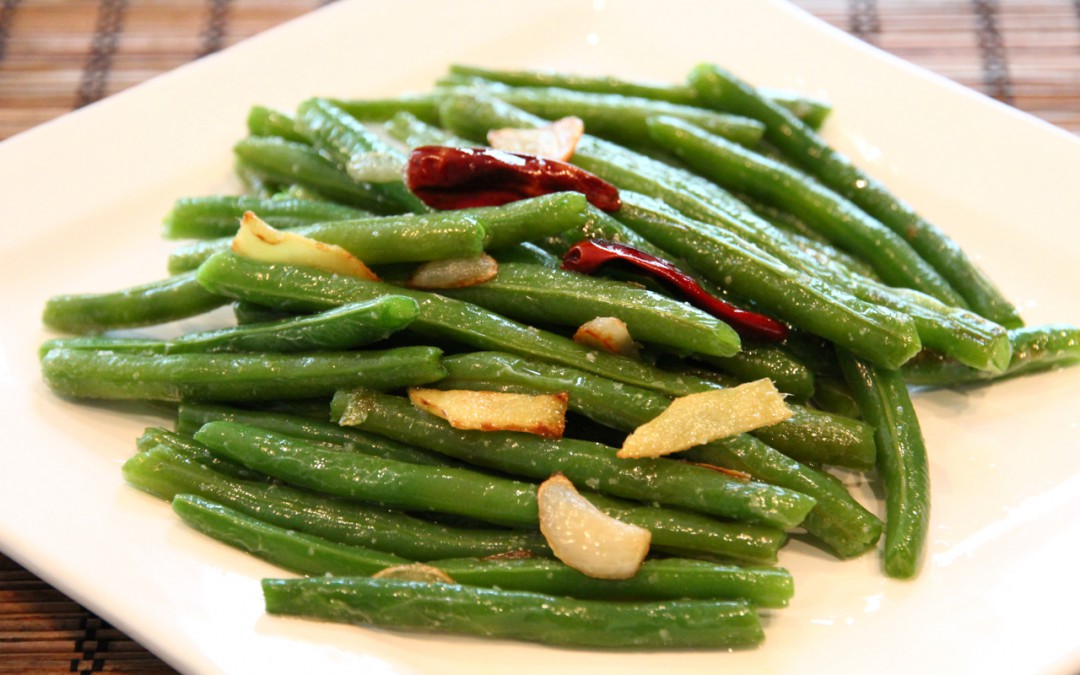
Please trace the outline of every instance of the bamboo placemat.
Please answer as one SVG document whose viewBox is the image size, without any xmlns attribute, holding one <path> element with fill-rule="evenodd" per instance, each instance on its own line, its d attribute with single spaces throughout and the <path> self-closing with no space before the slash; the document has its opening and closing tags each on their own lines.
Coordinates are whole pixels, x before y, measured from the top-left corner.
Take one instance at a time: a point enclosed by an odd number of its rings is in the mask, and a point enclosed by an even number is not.
<svg viewBox="0 0 1080 675">
<path fill-rule="evenodd" d="M 325 3 L 313 0 L 0 0 L 0 140 L 310 11 Z M 795 4 L 872 44 L 1075 133 L 1080 133 L 1080 0 L 795 0 Z M 0 672 L 171 672 L 170 668 L 116 629 L 0 554 Z"/>
</svg>

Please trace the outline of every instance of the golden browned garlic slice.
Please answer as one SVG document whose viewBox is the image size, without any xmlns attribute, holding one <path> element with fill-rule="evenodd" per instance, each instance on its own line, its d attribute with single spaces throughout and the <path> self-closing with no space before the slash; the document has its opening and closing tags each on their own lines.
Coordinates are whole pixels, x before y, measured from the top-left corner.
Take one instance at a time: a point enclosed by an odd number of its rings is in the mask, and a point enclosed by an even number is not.
<svg viewBox="0 0 1080 675">
<path fill-rule="evenodd" d="M 442 390 L 413 388 L 409 390 L 410 401 L 419 408 L 447 420 L 455 428 L 462 429 L 492 431 L 519 431 L 551 438 L 560 438 L 564 432 L 568 397 L 566 393 L 534 395 L 468 390 Z"/>
<path fill-rule="evenodd" d="M 793 414 L 770 379 L 762 379 L 727 389 L 720 389 L 692 394 L 675 399 L 668 408 L 652 420 L 640 426 L 626 438 L 617 455 L 622 458 L 656 457 L 683 450 L 712 441 L 778 423 L 789 418 Z"/>
<path fill-rule="evenodd" d="M 348 251 L 338 246 L 317 241 L 295 233 L 277 230 L 260 219 L 253 212 L 249 211 L 244 214 L 238 231 L 231 244 L 232 251 L 238 255 L 268 263 L 281 263 L 312 267 L 339 274 L 354 276 L 370 280 L 378 280 L 377 276 L 361 261 Z"/>
<path fill-rule="evenodd" d="M 436 260 L 423 263 L 414 270 L 407 283 L 410 287 L 426 289 L 459 288 L 478 284 L 494 279 L 498 272 L 497 260 L 486 254 L 477 256 Z"/>
<path fill-rule="evenodd" d="M 559 472 L 540 484 L 537 494 L 540 529 L 556 557 L 569 566 L 588 576 L 603 579 L 626 579 L 635 575 L 649 550 L 651 535 L 649 530 L 617 520 L 605 514 L 577 492 L 572 482 Z"/>
<path fill-rule="evenodd" d="M 509 152 L 529 154 L 565 162 L 571 158 L 578 142 L 584 133 L 584 123 L 579 117 L 565 117 L 543 126 L 531 129 L 505 128 L 488 131 L 487 139 L 490 147 Z"/>
<path fill-rule="evenodd" d="M 630 334 L 626 323 L 615 317 L 598 317 L 583 324 L 578 328 L 573 337 L 574 341 L 586 346 L 633 358 L 638 358 L 639 354 L 637 346 Z"/>
</svg>

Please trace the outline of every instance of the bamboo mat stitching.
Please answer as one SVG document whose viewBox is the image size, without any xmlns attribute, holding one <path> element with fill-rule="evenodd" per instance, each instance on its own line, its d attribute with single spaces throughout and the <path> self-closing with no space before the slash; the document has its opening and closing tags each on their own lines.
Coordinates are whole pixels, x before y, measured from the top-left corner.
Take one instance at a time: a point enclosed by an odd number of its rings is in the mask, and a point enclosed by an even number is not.
<svg viewBox="0 0 1080 675">
<path fill-rule="evenodd" d="M 999 26 L 999 9 L 997 0 L 973 0 L 976 17 L 976 36 L 981 62 L 983 83 L 987 88 L 987 93 L 994 98 L 1003 102 L 1012 103 L 1014 99 L 1012 83 L 1004 41 Z"/>
<path fill-rule="evenodd" d="M 127 0 L 102 0 L 94 33 L 91 52 L 83 71 L 77 95 L 76 107 L 81 107 L 98 100 L 104 95 L 114 55 L 118 46 L 125 11 L 127 7 Z"/>
<path fill-rule="evenodd" d="M 0 62 L 4 58 L 11 28 L 20 0 L 4 0 L 0 7 Z"/>
<path fill-rule="evenodd" d="M 102 619 L 94 615 L 90 615 L 80 618 L 80 630 L 84 633 L 76 642 L 74 651 L 82 658 L 73 658 L 70 665 L 71 672 L 89 673 L 102 672 L 106 661 L 98 655 L 98 651 L 107 651 L 108 645 L 108 639 L 98 641 L 97 636 L 97 631 L 107 627 Z"/>
<path fill-rule="evenodd" d="M 863 40 L 871 43 L 875 42 L 881 31 L 880 17 L 876 0 L 849 0 L 848 7 L 848 31 Z"/>
<path fill-rule="evenodd" d="M 201 41 L 202 45 L 198 55 L 200 57 L 219 51 L 222 47 L 227 30 L 231 0 L 209 0 L 209 6 L 208 21 L 202 32 Z"/>
</svg>

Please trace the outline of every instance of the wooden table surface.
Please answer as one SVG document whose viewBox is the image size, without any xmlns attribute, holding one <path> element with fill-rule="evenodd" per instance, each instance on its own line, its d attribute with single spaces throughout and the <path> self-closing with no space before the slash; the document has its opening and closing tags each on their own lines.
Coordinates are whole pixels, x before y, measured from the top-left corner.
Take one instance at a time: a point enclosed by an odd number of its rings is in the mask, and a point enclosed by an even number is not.
<svg viewBox="0 0 1080 675">
<path fill-rule="evenodd" d="M 324 2 L 309 0 L 0 0 L 0 140 L 311 11 Z M 794 4 L 872 44 L 1075 133 L 1080 133 L 1080 0 L 794 0 Z M 116 629 L 0 554 L 0 672 L 167 672 L 172 669 Z"/>
</svg>

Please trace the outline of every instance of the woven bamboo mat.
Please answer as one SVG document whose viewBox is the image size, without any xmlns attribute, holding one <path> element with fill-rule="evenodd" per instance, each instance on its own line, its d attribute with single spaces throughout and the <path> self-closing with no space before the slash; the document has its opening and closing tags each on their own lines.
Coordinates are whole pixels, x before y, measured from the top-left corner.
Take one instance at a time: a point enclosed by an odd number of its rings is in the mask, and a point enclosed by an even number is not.
<svg viewBox="0 0 1080 675">
<path fill-rule="evenodd" d="M 324 3 L 313 0 L 0 0 L 0 140 L 308 12 Z M 883 49 L 1042 118 L 1073 133 L 1080 133 L 1080 0 L 794 0 L 796 4 L 827 21 Z M 167 672 L 171 669 L 116 629 L 0 554 L 0 672 Z"/>
</svg>

